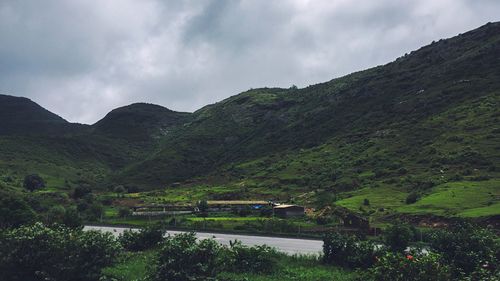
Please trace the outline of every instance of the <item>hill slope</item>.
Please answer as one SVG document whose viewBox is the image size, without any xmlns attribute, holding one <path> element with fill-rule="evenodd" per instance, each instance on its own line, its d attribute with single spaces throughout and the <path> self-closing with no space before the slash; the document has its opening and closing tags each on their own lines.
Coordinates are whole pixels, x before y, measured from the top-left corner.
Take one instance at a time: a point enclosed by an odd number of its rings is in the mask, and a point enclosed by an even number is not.
<svg viewBox="0 0 500 281">
<path fill-rule="evenodd" d="M 159 186 L 174 181 L 184 180 L 194 176 L 205 175 L 231 163 L 239 163 L 278 153 L 295 153 L 301 149 L 314 147 L 326 143 L 344 143 L 360 145 L 361 150 L 371 138 L 378 141 L 385 138 L 398 141 L 387 148 L 407 149 L 412 162 L 420 161 L 418 154 L 434 140 L 446 135 L 469 134 L 460 122 L 442 120 L 448 127 L 442 127 L 433 117 L 445 119 L 459 108 L 470 111 L 473 104 L 486 104 L 481 115 L 468 118 L 469 126 L 479 126 L 475 131 L 494 130 L 495 116 L 488 118 L 487 113 L 495 115 L 498 109 L 487 104 L 496 105 L 498 99 L 500 59 L 497 55 L 500 50 L 500 24 L 494 23 L 448 40 L 441 40 L 403 57 L 387 65 L 352 74 L 332 81 L 300 89 L 259 89 L 249 91 L 204 108 L 194 113 L 192 122 L 164 139 L 163 150 L 123 174 L 127 180 Z M 486 144 L 473 142 L 465 144 L 453 145 L 480 153 Z M 498 164 L 497 152 L 488 153 L 477 157 L 486 157 Z M 396 151 L 390 151 L 384 157 L 397 157 Z M 383 167 L 372 163 L 372 168 Z M 486 119 L 473 125 L 480 118 Z M 140 170 L 149 171 L 146 176 Z M 356 168 L 353 162 L 349 169 Z"/>
</svg>

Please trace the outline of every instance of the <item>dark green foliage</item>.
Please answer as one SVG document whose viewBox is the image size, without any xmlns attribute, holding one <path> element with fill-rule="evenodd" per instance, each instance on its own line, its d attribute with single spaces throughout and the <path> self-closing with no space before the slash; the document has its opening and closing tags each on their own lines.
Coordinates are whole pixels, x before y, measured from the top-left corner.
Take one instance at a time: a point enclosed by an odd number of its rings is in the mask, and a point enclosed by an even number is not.
<svg viewBox="0 0 500 281">
<path fill-rule="evenodd" d="M 65 212 L 64 217 L 62 222 L 65 226 L 74 228 L 78 228 L 82 226 L 82 219 L 78 211 L 75 206 L 74 208 L 73 206 L 65 209 Z"/>
<path fill-rule="evenodd" d="M 330 233 L 323 238 L 323 261 L 326 263 L 349 268 L 369 268 L 374 262 L 378 251 L 376 245 L 369 241 L 363 241 L 351 235 L 344 235 L 337 233 Z"/>
<path fill-rule="evenodd" d="M 407 224 L 403 223 L 397 223 L 387 228 L 384 232 L 384 239 L 386 244 L 392 251 L 399 252 L 403 252 L 408 246 L 410 242 L 414 240 L 414 232 L 411 226 Z"/>
<path fill-rule="evenodd" d="M 32 192 L 32 191 L 43 188 L 45 187 L 45 183 L 44 181 L 39 175 L 35 174 L 30 174 L 32 175 L 28 175 L 24 178 L 23 187 L 28 190 Z"/>
<path fill-rule="evenodd" d="M 92 203 L 89 207 L 86 213 L 87 218 L 91 220 L 100 220 L 104 214 L 104 208 L 102 204 L 96 203 Z"/>
<path fill-rule="evenodd" d="M 64 207 L 59 205 L 51 207 L 47 213 L 47 223 L 50 224 L 60 224 L 62 223 L 65 216 L 66 211 Z"/>
<path fill-rule="evenodd" d="M 200 200 L 197 205 L 198 208 L 201 213 L 206 213 L 208 209 L 208 204 L 206 200 Z"/>
<path fill-rule="evenodd" d="M 416 202 L 419 198 L 420 197 L 419 193 L 418 193 L 414 191 L 412 191 L 407 197 L 405 201 L 407 205 L 408 204 L 412 204 Z"/>
<path fill-rule="evenodd" d="M 23 226 L 17 229 L 6 231 L 0 234 L 0 275 L 4 281 L 33 281 L 42 280 L 65 281 L 69 280 L 80 281 L 98 281 L 102 268 L 112 265 L 120 251 L 120 247 L 111 234 L 91 231 L 85 232 L 78 230 L 61 227 L 50 228 L 38 223 L 31 226 Z"/>
<path fill-rule="evenodd" d="M 122 197 L 123 195 L 126 191 L 125 187 L 121 185 L 117 185 L 119 186 L 114 187 L 113 191 L 116 193 L 117 193 L 118 197 Z"/>
<path fill-rule="evenodd" d="M 451 280 L 450 271 L 449 267 L 441 261 L 441 256 L 435 253 L 403 255 L 404 254 L 387 252 L 382 256 L 377 258 L 377 261 L 374 266 L 370 270 L 371 275 L 367 280 L 381 281 L 385 281 L 389 280 L 394 281 L 447 281 Z"/>
<path fill-rule="evenodd" d="M 152 248 L 162 241 L 165 233 L 165 229 L 163 225 L 159 224 L 154 224 L 141 229 L 137 231 L 130 230 L 126 230 L 120 235 L 118 239 L 121 244 L 126 250 L 133 251 L 141 251 Z"/>
<path fill-rule="evenodd" d="M 225 248 L 222 253 L 226 270 L 237 272 L 250 272 L 257 273 L 270 272 L 276 267 L 278 259 L 278 254 L 275 249 L 265 245 L 249 247 L 241 244 L 241 241 L 231 241 L 229 248 Z"/>
<path fill-rule="evenodd" d="M 129 216 L 132 215 L 132 210 L 131 212 L 130 208 L 126 207 L 120 207 L 118 211 L 118 215 L 120 218 L 124 218 Z"/>
<path fill-rule="evenodd" d="M 0 229 L 12 227 L 17 227 L 24 224 L 27 224 L 34 221 L 36 218 L 35 212 L 21 196 L 15 193 L 4 192 L 2 190 L 0 193 Z"/>
<path fill-rule="evenodd" d="M 496 271 L 498 264 L 498 259 L 500 252 L 500 246 L 496 235 L 490 231 L 486 229 L 466 223 L 460 223 L 453 226 L 449 229 L 441 230 L 436 231 L 432 236 L 431 241 L 431 249 L 442 254 L 445 261 L 451 265 L 455 276 L 463 274 L 467 275 L 482 268 L 488 268 L 490 272 Z"/>
<path fill-rule="evenodd" d="M 85 197 L 87 194 L 91 194 L 92 192 L 91 186 L 87 184 L 83 184 L 76 187 L 73 192 L 73 198 L 78 199 Z"/>
<path fill-rule="evenodd" d="M 208 239 L 197 241 L 194 233 L 184 233 L 177 235 L 167 237 L 162 244 L 155 261 L 155 265 L 150 276 L 150 280 L 155 281 L 184 281 L 188 280 L 199 281 L 210 280 L 215 277 L 216 273 L 220 270 L 220 259 L 219 255 L 222 247 L 214 240 Z"/>
</svg>

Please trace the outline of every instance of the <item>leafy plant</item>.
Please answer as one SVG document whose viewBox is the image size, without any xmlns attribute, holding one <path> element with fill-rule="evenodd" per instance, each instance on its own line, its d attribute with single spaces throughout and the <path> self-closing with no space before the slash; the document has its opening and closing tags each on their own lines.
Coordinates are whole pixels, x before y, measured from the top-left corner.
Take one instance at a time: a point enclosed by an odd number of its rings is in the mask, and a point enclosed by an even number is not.
<svg viewBox="0 0 500 281">
<path fill-rule="evenodd" d="M 248 272 L 259 273 L 272 271 L 276 266 L 278 257 L 278 253 L 275 249 L 265 245 L 253 246 L 251 247 L 243 245 L 240 241 L 231 241 L 229 247 L 224 249 L 223 253 L 224 263 L 227 270 L 238 272 Z"/>
<path fill-rule="evenodd" d="M 431 249 L 442 254 L 444 260 L 451 265 L 455 276 L 467 275 L 482 268 L 487 269 L 491 272 L 497 268 L 498 261 L 498 257 L 500 253 L 500 246 L 498 241 L 496 235 L 489 230 L 466 223 L 458 223 L 449 229 L 439 230 L 434 233 L 431 237 Z"/>
<path fill-rule="evenodd" d="M 375 244 L 369 241 L 362 241 L 354 236 L 344 235 L 337 233 L 330 233 L 323 238 L 323 262 L 349 268 L 368 268 L 374 263 L 375 257 L 380 250 L 378 250 Z"/>
<path fill-rule="evenodd" d="M 161 246 L 150 274 L 149 279 L 153 281 L 180 281 L 191 280 L 196 281 L 209 280 L 213 279 L 220 268 L 220 261 L 219 254 L 221 250 L 221 246 L 213 239 L 206 239 L 198 242 L 194 233 L 183 233 L 173 236 L 167 237 Z"/>
<path fill-rule="evenodd" d="M 162 241 L 165 231 L 164 227 L 160 224 L 156 224 L 154 225 L 148 226 L 137 231 L 131 230 L 126 230 L 120 235 L 118 239 L 122 246 L 126 249 L 130 251 L 141 251 L 152 248 Z"/>
<path fill-rule="evenodd" d="M 429 281 L 446 281 L 450 280 L 450 268 L 441 261 L 441 256 L 435 253 L 419 254 L 411 254 L 405 255 L 398 253 L 387 252 L 377 260 L 374 266 L 370 269 L 371 277 L 376 281 L 384 281 L 388 280 L 395 281 L 420 281 L 424 280 Z"/>
<path fill-rule="evenodd" d="M 40 189 L 45 187 L 45 181 L 37 174 L 30 174 L 32 175 L 28 175 L 24 178 L 23 187 L 28 190 L 32 192 L 35 190 Z"/>
<path fill-rule="evenodd" d="M 384 237 L 385 242 L 388 247 L 392 250 L 398 252 L 403 252 L 407 248 L 409 244 L 414 238 L 414 233 L 410 225 L 403 223 L 396 223 L 385 230 Z"/>
<path fill-rule="evenodd" d="M 40 223 L 29 226 L 23 226 L 19 228 L 5 231 L 0 234 L 0 275 L 4 281 L 11 281 L 46 280 L 61 281 L 71 280 L 80 281 L 91 281 L 99 279 L 101 269 L 112 264 L 115 260 L 120 251 L 120 246 L 110 233 L 103 233 L 95 231 L 84 231 L 59 226 L 50 228 Z"/>
</svg>

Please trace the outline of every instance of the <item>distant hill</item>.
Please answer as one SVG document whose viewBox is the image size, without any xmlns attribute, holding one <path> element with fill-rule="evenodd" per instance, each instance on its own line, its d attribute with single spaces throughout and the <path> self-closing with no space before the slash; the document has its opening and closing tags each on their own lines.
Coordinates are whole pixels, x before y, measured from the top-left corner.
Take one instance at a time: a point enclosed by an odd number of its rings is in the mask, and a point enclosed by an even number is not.
<svg viewBox="0 0 500 281">
<path fill-rule="evenodd" d="M 10 178 L 14 177 L 18 187 L 24 175 L 32 173 L 39 173 L 48 179 L 49 184 L 58 187 L 65 187 L 73 183 L 86 182 L 94 184 L 106 182 L 107 177 L 119 169 L 144 158 L 156 148 L 160 138 L 175 126 L 183 124 L 189 117 L 190 113 L 178 113 L 157 105 L 147 104 L 135 104 L 115 109 L 94 125 L 86 125 L 71 123 L 48 111 L 29 99 L 10 96 L 0 96 L 0 165 L 0 174 Z"/>
<path fill-rule="evenodd" d="M 46 134 L 53 133 L 68 126 L 68 122 L 59 116 L 45 109 L 29 99 L 21 97 L 17 97 L 6 95 L 0 95 L 0 135 L 13 134 Z"/>
<path fill-rule="evenodd" d="M 172 111 L 168 109 L 158 105 L 143 103 L 136 103 L 130 105 L 118 108 L 113 110 L 102 119 L 92 126 L 95 130 L 95 132 L 112 137 L 122 138 L 136 140 L 143 140 L 153 138 L 159 138 L 168 133 L 170 128 L 184 122 L 188 121 L 190 113 L 184 113 Z"/>
<path fill-rule="evenodd" d="M 140 103 L 116 109 L 92 126 L 76 126 L 45 110 L 27 99 L 3 97 L 0 102 L 0 134 L 0 149 L 0 172 L 20 176 L 30 171 L 41 171 L 51 180 L 61 186 L 62 179 L 76 182 L 82 178 L 101 186 L 130 185 L 146 190 L 185 185 L 223 186 L 232 191 L 225 195 L 237 198 L 274 198 L 302 203 L 320 208 L 334 203 L 356 211 L 380 217 L 397 214 L 414 215 L 466 216 L 479 217 L 500 213 L 499 192 L 500 174 L 500 23 L 490 23 L 477 29 L 446 40 L 440 40 L 401 57 L 390 63 L 302 89 L 265 88 L 249 90 L 191 113 L 174 112 L 160 106 Z M 406 198 L 413 192 L 418 202 L 405 204 Z M 26 136 L 27 132 L 39 133 L 42 137 Z M 362 205 L 367 198 L 371 205 Z M 59 130 L 60 125 L 71 130 Z"/>
</svg>

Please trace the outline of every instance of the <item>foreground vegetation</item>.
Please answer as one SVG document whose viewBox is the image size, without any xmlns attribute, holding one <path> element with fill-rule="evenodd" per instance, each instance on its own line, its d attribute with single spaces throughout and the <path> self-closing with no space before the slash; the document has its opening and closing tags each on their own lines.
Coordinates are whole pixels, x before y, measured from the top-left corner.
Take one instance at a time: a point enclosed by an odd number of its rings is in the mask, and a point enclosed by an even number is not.
<svg viewBox="0 0 500 281">
<path fill-rule="evenodd" d="M 333 232 L 324 237 L 323 255 L 319 256 L 289 256 L 265 245 L 248 247 L 235 240 L 225 247 L 212 239 L 198 240 L 193 232 L 164 237 L 164 227 L 160 225 L 149 226 L 137 232 L 127 231 L 115 239 L 111 234 L 94 231 L 83 232 L 80 228 L 69 228 L 56 225 L 48 227 L 40 223 L 0 230 L 0 275 L 7 281 L 66 280 L 97 281 L 126 280 L 163 281 L 212 280 L 228 281 L 261 280 L 392 280 L 398 281 L 497 280 L 500 276 L 498 264 L 500 249 L 498 237 L 488 230 L 463 223 L 431 233 L 430 243 L 425 250 L 413 247 L 408 249 L 412 234 L 410 226 L 400 224 L 387 229 L 383 244 Z"/>
</svg>

